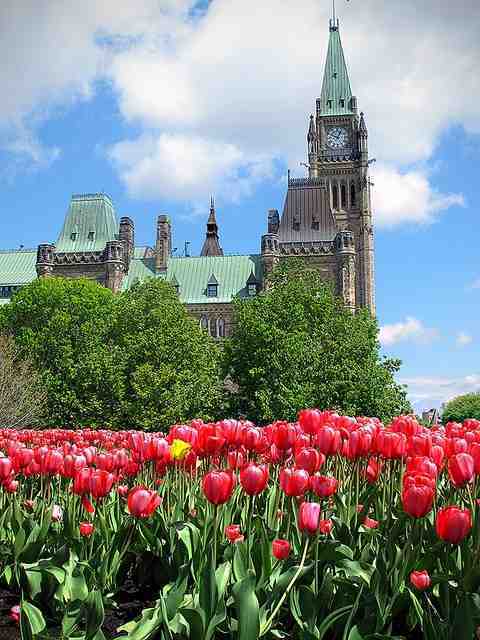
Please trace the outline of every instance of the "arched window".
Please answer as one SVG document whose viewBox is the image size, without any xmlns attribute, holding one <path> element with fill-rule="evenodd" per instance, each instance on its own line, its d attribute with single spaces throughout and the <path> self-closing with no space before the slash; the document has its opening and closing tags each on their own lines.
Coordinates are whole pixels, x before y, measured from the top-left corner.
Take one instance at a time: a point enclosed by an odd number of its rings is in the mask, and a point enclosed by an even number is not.
<svg viewBox="0 0 480 640">
<path fill-rule="evenodd" d="M 342 184 L 341 187 L 341 203 L 340 208 L 345 209 L 347 204 L 346 199 L 346 188 L 345 184 Z"/>
<path fill-rule="evenodd" d="M 210 319 L 209 322 L 209 332 L 211 336 L 211 337 L 216 338 L 218 337 L 218 331 L 217 333 L 218 325 L 218 320 L 216 319 Z"/>
<path fill-rule="evenodd" d="M 356 206 L 356 194 L 355 185 L 352 183 L 350 187 L 350 194 L 351 206 L 354 207 Z"/>
<path fill-rule="evenodd" d="M 332 195 L 333 207 L 334 209 L 338 209 L 338 189 L 336 184 L 334 184 L 332 188 Z"/>
<path fill-rule="evenodd" d="M 200 319 L 200 327 L 203 329 L 208 331 L 209 329 L 209 320 L 207 316 L 203 315 Z"/>
<path fill-rule="evenodd" d="M 217 337 L 220 338 L 224 338 L 225 336 L 225 322 L 223 318 L 218 318 L 217 321 Z"/>
</svg>

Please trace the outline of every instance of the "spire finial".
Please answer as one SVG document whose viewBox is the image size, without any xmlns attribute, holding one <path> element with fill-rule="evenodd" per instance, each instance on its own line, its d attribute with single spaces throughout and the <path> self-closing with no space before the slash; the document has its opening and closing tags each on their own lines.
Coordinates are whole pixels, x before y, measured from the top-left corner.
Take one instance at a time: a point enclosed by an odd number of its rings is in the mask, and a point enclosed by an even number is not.
<svg viewBox="0 0 480 640">
<path fill-rule="evenodd" d="M 210 208 L 212 211 L 215 207 L 214 200 L 214 196 L 212 195 L 211 197 Z"/>
<path fill-rule="evenodd" d="M 339 25 L 339 21 L 336 15 L 335 0 L 332 0 L 332 16 L 333 16 L 330 20 L 330 30 L 333 31 L 337 30 Z"/>
</svg>

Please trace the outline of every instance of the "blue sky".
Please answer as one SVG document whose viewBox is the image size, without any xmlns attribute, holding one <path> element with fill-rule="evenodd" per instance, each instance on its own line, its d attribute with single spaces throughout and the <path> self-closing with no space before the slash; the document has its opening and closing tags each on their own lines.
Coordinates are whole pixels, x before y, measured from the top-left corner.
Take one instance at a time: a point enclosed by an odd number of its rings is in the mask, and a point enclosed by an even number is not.
<svg viewBox="0 0 480 640">
<path fill-rule="evenodd" d="M 55 3 L 24 3 L 21 13 L 15 3 L 0 9 L 0 23 L 9 25 L 16 42 L 0 45 L 18 52 L 17 64 L 0 72 L 8 99 L 0 109 L 1 248 L 31 246 L 56 239 L 72 193 L 104 191 L 112 196 L 118 216 L 129 215 L 136 221 L 136 244 L 153 244 L 156 215 L 169 212 L 174 222 L 174 244 L 180 253 L 188 239 L 193 254 L 200 252 L 211 193 L 215 195 L 223 249 L 232 253 L 258 252 L 268 208 L 283 208 L 286 167 L 301 176 L 308 116 L 320 91 L 328 33 L 329 2 L 300 1 L 294 9 L 290 3 L 215 1 L 200 16 L 191 10 L 195 3 L 171 1 L 107 2 L 87 2 L 80 15 L 74 2 L 65 2 L 60 14 Z M 453 11 L 447 2 L 426 1 L 421 9 L 411 0 L 387 11 L 380 0 L 340 3 L 341 31 L 352 87 L 369 126 L 371 155 L 378 159 L 373 169 L 376 228 L 376 286 L 378 315 L 384 352 L 404 360 L 400 379 L 409 383 L 411 398 L 417 409 L 432 407 L 461 391 L 480 390 L 480 282 L 479 237 L 480 85 L 476 76 L 480 58 L 475 19 L 480 20 L 477 4 L 466 0 Z"/>
</svg>

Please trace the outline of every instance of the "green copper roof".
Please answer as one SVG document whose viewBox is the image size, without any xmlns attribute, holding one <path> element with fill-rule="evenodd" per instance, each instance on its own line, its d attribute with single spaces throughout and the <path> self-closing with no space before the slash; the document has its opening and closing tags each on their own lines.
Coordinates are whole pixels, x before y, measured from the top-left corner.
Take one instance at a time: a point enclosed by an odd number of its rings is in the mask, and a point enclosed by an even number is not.
<svg viewBox="0 0 480 640">
<path fill-rule="evenodd" d="M 262 273 L 261 256 L 257 255 L 247 256 L 215 256 L 182 258 L 174 257 L 169 259 L 166 272 L 156 276 L 165 278 L 169 281 L 177 281 L 179 288 L 179 297 L 182 302 L 189 304 L 222 303 L 229 302 L 236 296 L 247 297 L 247 282 L 253 272 L 258 282 L 262 281 Z M 131 262 L 128 276 L 124 281 L 122 289 L 126 290 L 138 282 L 142 282 L 151 277 L 155 277 L 155 262 L 154 257 L 136 257 L 140 254 L 144 256 L 147 252 L 143 249 L 136 249 L 134 258 Z M 218 283 L 218 297 L 207 297 L 207 284 L 213 275 Z"/>
<path fill-rule="evenodd" d="M 339 32 L 338 26 L 330 26 L 330 32 L 327 56 L 320 100 L 320 110 L 319 115 L 337 115 L 352 114 L 351 103 L 352 93 L 349 79 Z"/>
<path fill-rule="evenodd" d="M 25 284 L 30 282 L 36 278 L 36 258 L 37 254 L 36 250 L 30 249 L 25 250 L 0 251 L 0 285 L 4 286 Z"/>
<path fill-rule="evenodd" d="M 56 252 L 70 252 L 103 251 L 106 243 L 117 238 L 118 226 L 112 201 L 106 194 L 86 194 L 72 196 L 70 204 L 63 227 L 56 244 Z"/>
</svg>

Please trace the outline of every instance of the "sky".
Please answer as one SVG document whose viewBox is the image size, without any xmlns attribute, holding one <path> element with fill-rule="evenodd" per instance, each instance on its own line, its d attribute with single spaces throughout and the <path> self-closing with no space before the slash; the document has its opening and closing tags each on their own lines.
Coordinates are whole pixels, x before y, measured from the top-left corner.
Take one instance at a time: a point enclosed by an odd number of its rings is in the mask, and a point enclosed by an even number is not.
<svg viewBox="0 0 480 640">
<path fill-rule="evenodd" d="M 156 216 L 168 212 L 174 225 L 174 246 L 180 256 L 188 240 L 192 254 L 200 253 L 211 194 L 215 196 L 222 245 L 226 253 L 258 253 L 268 209 L 284 207 L 287 168 L 296 176 L 303 176 L 308 119 L 320 94 L 332 7 L 330 0 L 216 0 L 82 0 L 2 0 L 0 7 L 0 83 L 4 88 L 0 105 L 0 248 L 32 247 L 57 239 L 72 193 L 106 192 L 112 197 L 118 217 L 126 214 L 135 220 L 136 244 L 154 244 Z M 480 3 L 476 0 L 335 0 L 352 89 L 367 120 L 372 171 L 376 258 L 376 298 L 382 353 L 403 360 L 398 380 L 408 385 L 410 400 L 417 411 L 435 406 L 462 392 L 480 391 L 480 231 L 478 209 L 480 198 Z"/>
</svg>

